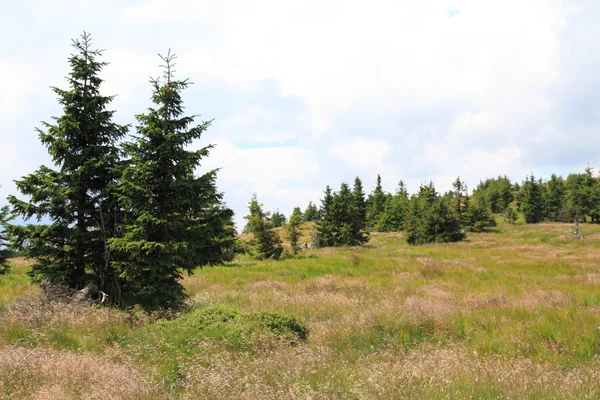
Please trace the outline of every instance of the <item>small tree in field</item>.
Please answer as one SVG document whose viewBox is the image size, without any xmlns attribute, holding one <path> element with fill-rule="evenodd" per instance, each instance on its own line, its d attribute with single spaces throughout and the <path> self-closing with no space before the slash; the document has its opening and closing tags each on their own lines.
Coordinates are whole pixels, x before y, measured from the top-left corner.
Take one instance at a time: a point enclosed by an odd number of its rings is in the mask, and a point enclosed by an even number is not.
<svg viewBox="0 0 600 400">
<path fill-rule="evenodd" d="M 149 108 L 148 113 L 137 116 L 138 123 L 136 140 L 125 144 L 126 155 L 130 157 L 130 164 L 125 170 L 118 188 L 119 202 L 126 212 L 126 221 L 121 228 L 121 235 L 111 240 L 110 245 L 117 257 L 115 264 L 124 283 L 124 288 L 138 301 L 150 308 L 176 306 L 184 299 L 185 293 L 180 281 L 183 272 L 191 273 L 195 268 L 224 261 L 225 249 L 233 247 L 232 211 L 223 204 L 222 195 L 216 188 L 216 169 L 199 176 L 194 175 L 202 159 L 208 156 L 211 145 L 192 152 L 185 148 L 198 139 L 210 125 L 211 121 L 194 125 L 194 116 L 184 116 L 181 92 L 189 86 L 188 80 L 175 80 L 173 74 L 174 56 L 161 57 L 165 64 L 164 80 L 151 79 L 153 89 L 152 100 L 156 108 Z"/>
<path fill-rule="evenodd" d="M 515 224 L 518 218 L 518 215 L 516 211 L 510 206 L 508 206 L 504 214 L 504 220 L 510 224 Z"/>
<path fill-rule="evenodd" d="M 268 213 L 263 212 L 262 205 L 258 202 L 256 194 L 253 194 L 249 206 L 249 210 L 250 214 L 245 217 L 247 221 L 247 225 L 245 230 L 253 235 L 253 239 L 251 241 L 251 245 L 257 259 L 279 259 L 282 253 L 281 241 L 277 232 L 272 230 L 272 225 L 268 220 Z"/>
<path fill-rule="evenodd" d="M 298 253 L 298 241 L 300 236 L 299 227 L 302 220 L 302 214 L 299 207 L 296 207 L 293 212 L 286 227 L 287 238 L 290 242 L 291 247 L 294 254 Z"/>
</svg>

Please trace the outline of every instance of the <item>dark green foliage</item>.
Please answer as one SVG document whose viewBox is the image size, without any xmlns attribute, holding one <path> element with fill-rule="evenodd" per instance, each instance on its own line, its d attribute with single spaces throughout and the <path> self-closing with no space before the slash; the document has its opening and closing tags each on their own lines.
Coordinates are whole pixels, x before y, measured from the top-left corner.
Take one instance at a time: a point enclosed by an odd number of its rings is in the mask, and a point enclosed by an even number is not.
<svg viewBox="0 0 600 400">
<path fill-rule="evenodd" d="M 471 204 L 465 208 L 461 215 L 461 220 L 466 231 L 473 232 L 484 232 L 487 228 L 496 226 L 496 221 L 486 205 L 482 203 L 477 202 Z M 511 207 L 507 207 L 508 210 Z"/>
<path fill-rule="evenodd" d="M 272 230 L 272 226 L 268 219 L 269 215 L 262 210 L 262 205 L 258 201 L 256 194 L 254 194 L 249 204 L 249 210 L 250 214 L 244 217 L 247 221 L 246 231 L 254 235 L 250 243 L 253 249 L 253 254 L 256 259 L 279 259 L 282 253 L 281 241 L 276 231 Z"/>
<path fill-rule="evenodd" d="M 287 221 L 287 220 L 284 214 L 280 213 L 279 210 L 277 210 L 271 214 L 270 221 L 273 227 L 281 227 L 285 225 Z"/>
<path fill-rule="evenodd" d="M 479 183 L 473 194 L 476 200 L 482 202 L 487 205 L 492 213 L 502 213 L 514 199 L 514 194 L 515 188 L 507 176 L 500 176 L 497 178 L 491 178 Z M 515 184 L 517 188 L 515 189 L 518 190 L 518 184 Z"/>
<path fill-rule="evenodd" d="M 363 189 L 362 182 L 358 176 L 355 179 L 352 194 L 354 198 L 354 205 L 356 209 L 356 216 L 360 225 L 360 227 L 364 229 L 366 227 L 367 219 L 367 204 L 365 198 L 365 194 Z"/>
<path fill-rule="evenodd" d="M 110 240 L 110 247 L 116 254 L 118 261 L 114 263 L 124 283 L 122 288 L 140 302 L 150 308 L 178 305 L 185 297 L 184 289 L 180 282 L 182 272 L 191 273 L 195 268 L 224 261 L 224 250 L 233 246 L 232 210 L 225 207 L 216 186 L 216 171 L 209 171 L 199 177 L 194 174 L 202 159 L 208 156 L 211 144 L 194 152 L 185 149 L 210 126 L 211 120 L 194 126 L 194 116 L 183 116 L 184 107 L 180 93 L 190 85 L 188 81 L 175 80 L 172 72 L 174 56 L 161 57 L 165 64 L 164 80 L 151 79 L 153 91 L 152 100 L 157 108 L 149 108 L 147 114 L 136 115 L 138 123 L 135 141 L 123 145 L 130 161 L 118 186 L 119 203 L 126 213 L 126 221 L 121 228 L 121 235 Z"/>
<path fill-rule="evenodd" d="M 443 198 L 438 195 L 432 183 L 421 186 L 418 194 L 413 196 L 410 200 L 410 204 L 405 223 L 405 236 L 408 243 L 412 245 L 417 245 L 429 243 L 450 242 L 459 241 L 464 239 L 465 235 L 461 222 L 454 208 L 451 204 L 452 200 L 447 198 Z"/>
<path fill-rule="evenodd" d="M 523 214 L 526 223 L 537 223 L 543 221 L 544 205 L 541 184 L 537 181 L 533 175 L 527 177 L 521 188 L 518 198 L 519 202 L 519 211 Z"/>
<path fill-rule="evenodd" d="M 306 222 L 317 221 L 319 218 L 319 211 L 317 207 L 311 202 L 313 201 L 309 201 L 309 203 L 305 211 L 303 216 L 303 220 Z"/>
<path fill-rule="evenodd" d="M 376 227 L 376 230 L 382 232 L 396 232 L 404 229 L 404 221 L 408 212 L 409 206 L 409 201 L 408 194 L 404 182 L 400 180 L 396 193 L 392 196 L 387 196 L 383 212 Z"/>
<path fill-rule="evenodd" d="M 102 51 L 91 49 L 91 36 L 84 33 L 79 40 L 72 40 L 75 53 L 69 59 L 71 70 L 68 77 L 69 89 L 53 88 L 63 109 L 63 115 L 55 118 L 53 123 L 43 123 L 45 130 L 38 129 L 40 140 L 48 149 L 57 170 L 42 165 L 38 170 L 16 182 L 18 190 L 30 200 L 24 201 L 10 195 L 9 201 L 16 213 L 27 219 L 34 217 L 51 221 L 48 225 L 9 226 L 9 230 L 16 238 L 16 244 L 26 246 L 28 255 L 36 261 L 30 272 L 34 278 L 67 285 L 74 288 L 81 288 L 89 281 L 95 281 L 100 289 L 112 295 L 118 295 L 119 279 L 113 267 L 113 258 L 106 241 L 115 234 L 122 215 L 112 194 L 112 187 L 120 177 L 119 151 L 116 143 L 127 133 L 127 128 L 111 122 L 114 112 L 107 109 L 114 96 L 102 96 L 100 88 L 103 80 L 98 75 L 107 64 L 98 60 Z"/>
<path fill-rule="evenodd" d="M 286 227 L 287 238 L 290 242 L 291 247 L 294 254 L 295 254 L 299 251 L 298 244 L 298 240 L 300 235 L 299 232 L 299 226 L 302 220 L 302 213 L 299 207 L 295 207 Z"/>
<path fill-rule="evenodd" d="M 573 220 L 576 218 L 580 221 L 586 222 L 588 215 L 590 218 L 594 214 L 593 222 L 600 222 L 597 219 L 597 213 L 598 205 L 593 203 L 592 198 L 595 197 L 596 190 L 593 187 L 598 185 L 598 180 L 594 179 L 592 169 L 588 167 L 583 174 L 570 174 L 567 178 L 565 183 L 566 189 L 566 203 L 568 211 L 568 220 Z"/>
<path fill-rule="evenodd" d="M 346 183 L 342 183 L 339 192 L 334 194 L 332 203 L 331 212 L 333 216 L 334 226 L 333 225 L 334 246 L 354 246 L 359 245 L 368 241 L 368 236 L 362 230 L 362 222 L 358 216 L 358 211 L 356 207 L 356 200 L 354 195 Z"/>
<path fill-rule="evenodd" d="M 334 246 L 334 238 L 335 222 L 332 210 L 333 197 L 332 190 L 328 184 L 325 190 L 323 199 L 321 201 L 320 213 L 321 217 L 317 224 L 317 230 L 319 234 L 319 242 L 321 247 Z"/>
<path fill-rule="evenodd" d="M 354 246 L 359 245 L 368 241 L 368 235 L 363 231 L 361 222 L 356 205 L 356 198 L 346 183 L 342 183 L 340 191 L 332 194 L 331 187 L 327 186 L 321 207 L 322 218 L 317 224 L 317 229 L 319 233 L 320 246 L 324 247 L 331 246 Z"/>
<path fill-rule="evenodd" d="M 565 193 L 566 193 L 564 180 L 560 177 L 552 173 L 551 179 L 546 184 L 546 189 L 544 193 L 544 202 L 546 207 L 545 214 L 550 221 L 563 221 L 567 220 L 567 210 L 565 206 Z"/>
<path fill-rule="evenodd" d="M 381 178 L 378 174 L 377 179 L 376 186 L 372 193 L 368 196 L 367 203 L 367 207 L 366 218 L 367 222 L 366 225 L 368 229 L 373 230 L 375 229 L 385 209 L 386 195 L 383 190 L 381 184 Z"/>
<path fill-rule="evenodd" d="M 3 207 L 0 211 L 0 275 L 8 273 L 10 266 L 7 259 L 11 256 L 10 245 L 7 234 L 4 228 L 8 220 L 8 215 L 9 211 L 8 207 Z"/>
</svg>

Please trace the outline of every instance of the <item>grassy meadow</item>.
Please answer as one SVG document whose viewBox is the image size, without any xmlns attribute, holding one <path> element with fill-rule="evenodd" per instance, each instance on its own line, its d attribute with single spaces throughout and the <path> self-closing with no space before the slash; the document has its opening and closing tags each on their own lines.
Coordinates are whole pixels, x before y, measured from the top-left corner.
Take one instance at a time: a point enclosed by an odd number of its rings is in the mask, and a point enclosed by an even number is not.
<svg viewBox="0 0 600 400">
<path fill-rule="evenodd" d="M 409 247 L 400 234 L 372 234 L 368 245 L 358 248 L 327 248 L 302 252 L 302 257 L 275 262 L 257 262 L 242 257 L 229 265 L 199 270 L 183 282 L 190 295 L 190 310 L 183 315 L 148 315 L 138 309 L 120 311 L 104 307 L 85 307 L 61 303 L 27 281 L 28 262 L 14 258 L 10 275 L 0 277 L 0 399 L 462 399 L 466 398 L 487 399 L 594 399 L 600 397 L 600 226 L 583 225 L 585 241 L 565 239 L 566 224 L 508 225 L 501 222 L 492 232 L 468 235 L 466 242 Z"/>
</svg>

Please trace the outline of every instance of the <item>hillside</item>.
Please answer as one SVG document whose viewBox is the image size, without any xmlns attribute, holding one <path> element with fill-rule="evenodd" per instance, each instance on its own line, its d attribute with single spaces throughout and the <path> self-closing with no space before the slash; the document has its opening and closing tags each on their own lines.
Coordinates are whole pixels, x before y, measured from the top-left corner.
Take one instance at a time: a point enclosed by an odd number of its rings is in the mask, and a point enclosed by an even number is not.
<svg viewBox="0 0 600 400">
<path fill-rule="evenodd" d="M 368 245 L 357 248 L 327 248 L 303 252 L 302 258 L 271 262 L 258 262 L 243 258 L 225 266 L 198 270 L 183 282 L 194 303 L 189 313 L 167 321 L 164 316 L 148 316 L 138 310 L 122 311 L 98 307 L 82 307 L 55 302 L 26 280 L 27 262 L 14 258 L 12 272 L 0 279 L 0 399 L 51 398 L 121 398 L 126 399 L 159 398 L 206 399 L 327 398 L 375 399 L 382 398 L 600 398 L 600 225 L 582 225 L 585 241 L 565 239 L 566 224 L 500 225 L 489 233 L 469 234 L 465 242 L 409 247 L 400 234 L 372 234 Z M 309 329 L 305 340 L 292 334 L 301 331 L 300 323 Z M 310 235 L 310 227 L 304 226 L 304 237 Z"/>
</svg>

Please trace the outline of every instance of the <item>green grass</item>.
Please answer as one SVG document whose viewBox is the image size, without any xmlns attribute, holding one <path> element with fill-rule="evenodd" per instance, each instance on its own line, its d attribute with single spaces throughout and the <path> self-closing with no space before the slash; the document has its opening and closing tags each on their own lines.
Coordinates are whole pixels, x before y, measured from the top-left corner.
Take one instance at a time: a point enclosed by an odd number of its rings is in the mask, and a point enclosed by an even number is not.
<svg viewBox="0 0 600 400">
<path fill-rule="evenodd" d="M 373 234 L 369 245 L 357 248 L 321 249 L 304 253 L 304 257 L 273 262 L 257 262 L 243 257 L 225 266 L 201 269 L 183 281 L 194 304 L 192 311 L 169 320 L 155 320 L 140 311 L 121 311 L 98 308 L 79 310 L 34 303 L 29 310 L 19 304 L 23 296 L 40 291 L 26 281 L 27 265 L 17 259 L 10 274 L 0 279 L 0 297 L 4 310 L 0 315 L 0 361 L 3 346 L 56 351 L 85 355 L 137 370 L 153 384 L 161 397 L 232 398 L 296 397 L 355 398 L 600 398 L 600 234 L 600 226 L 582 225 L 586 241 L 564 239 L 565 224 L 511 225 L 502 223 L 490 233 L 470 234 L 465 242 L 409 247 L 399 234 Z M 37 386 L 51 385 L 52 378 L 37 378 Z M 14 381 L 4 380 L 5 387 L 14 387 Z"/>
</svg>

